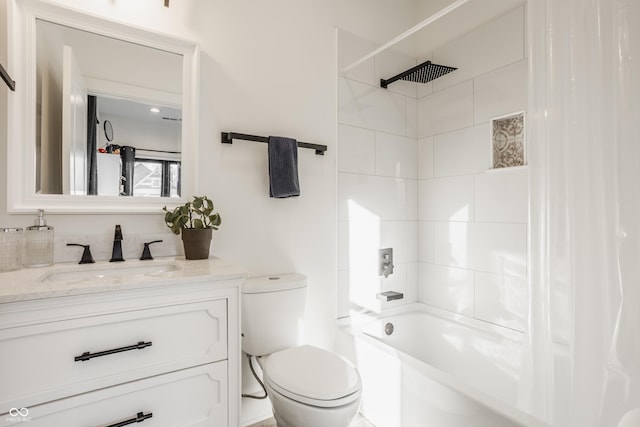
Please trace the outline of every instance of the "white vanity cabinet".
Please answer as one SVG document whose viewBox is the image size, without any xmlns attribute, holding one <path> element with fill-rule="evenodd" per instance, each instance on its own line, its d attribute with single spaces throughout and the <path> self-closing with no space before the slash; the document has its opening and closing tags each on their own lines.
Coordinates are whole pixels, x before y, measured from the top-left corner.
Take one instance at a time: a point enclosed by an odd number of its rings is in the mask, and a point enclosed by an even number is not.
<svg viewBox="0 0 640 427">
<path fill-rule="evenodd" d="M 59 296 L 0 303 L 0 426 L 13 426 L 27 422 L 34 427 L 68 427 L 146 425 L 150 427 L 207 426 L 237 426 L 239 416 L 240 351 L 239 336 L 239 288 L 244 275 L 220 280 L 174 281 L 169 284 L 161 283 L 130 289 L 123 286 L 111 291 Z"/>
</svg>

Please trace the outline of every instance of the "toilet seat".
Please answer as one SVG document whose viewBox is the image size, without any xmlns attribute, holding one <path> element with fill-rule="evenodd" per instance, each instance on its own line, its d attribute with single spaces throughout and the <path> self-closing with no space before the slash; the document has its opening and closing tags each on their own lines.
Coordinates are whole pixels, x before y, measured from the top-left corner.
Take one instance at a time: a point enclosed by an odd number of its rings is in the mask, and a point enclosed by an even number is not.
<svg viewBox="0 0 640 427">
<path fill-rule="evenodd" d="M 316 347 L 305 345 L 277 352 L 263 358 L 262 362 L 265 382 L 275 391 L 288 398 L 304 404 L 320 407 L 335 407 L 346 405 L 360 398 L 361 390 L 361 382 L 359 374 L 354 367 L 338 355 Z"/>
</svg>

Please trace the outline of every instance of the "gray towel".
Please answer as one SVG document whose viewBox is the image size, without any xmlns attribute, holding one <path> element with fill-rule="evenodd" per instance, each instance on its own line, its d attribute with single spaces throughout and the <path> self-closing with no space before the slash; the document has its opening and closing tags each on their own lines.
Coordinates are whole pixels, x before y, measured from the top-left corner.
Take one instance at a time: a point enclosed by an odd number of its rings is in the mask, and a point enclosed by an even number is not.
<svg viewBox="0 0 640 427">
<path fill-rule="evenodd" d="M 270 197 L 275 198 L 285 198 L 300 195 L 300 191 L 298 175 L 297 152 L 297 141 L 291 138 L 272 136 L 268 138 L 269 175 L 270 191 Z"/>
</svg>

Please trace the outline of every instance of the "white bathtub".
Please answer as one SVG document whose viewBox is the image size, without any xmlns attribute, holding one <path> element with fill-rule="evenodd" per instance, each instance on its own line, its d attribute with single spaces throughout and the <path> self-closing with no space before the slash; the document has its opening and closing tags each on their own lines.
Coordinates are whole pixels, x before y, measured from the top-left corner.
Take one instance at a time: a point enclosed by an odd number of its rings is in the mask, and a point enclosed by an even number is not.
<svg viewBox="0 0 640 427">
<path fill-rule="evenodd" d="M 400 308 L 386 311 L 384 318 L 361 314 L 339 322 L 336 350 L 356 365 L 362 377 L 363 385 L 362 414 L 378 427 L 486 427 L 521 426 L 541 427 L 546 425 L 516 408 L 522 344 L 521 333 L 500 328 L 420 304 L 411 304 Z M 388 324 L 393 324 L 393 333 L 387 335 L 384 328 Z"/>
</svg>

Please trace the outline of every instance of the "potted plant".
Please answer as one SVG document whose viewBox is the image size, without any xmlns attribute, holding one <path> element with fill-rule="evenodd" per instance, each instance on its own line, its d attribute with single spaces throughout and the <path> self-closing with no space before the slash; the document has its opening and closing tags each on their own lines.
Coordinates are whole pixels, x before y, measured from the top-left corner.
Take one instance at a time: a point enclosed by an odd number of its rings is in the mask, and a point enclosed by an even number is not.
<svg viewBox="0 0 640 427">
<path fill-rule="evenodd" d="M 209 257 L 210 244 L 212 237 L 212 230 L 217 230 L 221 223 L 221 218 L 219 214 L 214 212 L 214 205 L 212 201 L 205 196 L 198 197 L 194 196 L 194 200 L 177 207 L 172 212 L 164 206 L 165 216 L 165 223 L 171 229 L 174 234 L 182 234 L 183 245 L 186 259 L 194 260 L 197 259 L 205 259 Z"/>
</svg>

